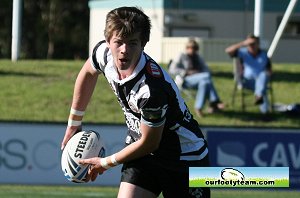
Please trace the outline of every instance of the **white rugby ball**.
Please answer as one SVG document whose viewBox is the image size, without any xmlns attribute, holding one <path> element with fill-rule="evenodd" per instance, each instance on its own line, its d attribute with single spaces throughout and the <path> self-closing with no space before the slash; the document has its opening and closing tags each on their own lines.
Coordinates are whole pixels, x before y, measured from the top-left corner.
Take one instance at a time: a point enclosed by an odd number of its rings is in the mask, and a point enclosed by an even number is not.
<svg viewBox="0 0 300 198">
<path fill-rule="evenodd" d="M 244 175 L 243 174 L 243 173 L 238 170 L 231 168 L 226 168 L 221 171 L 221 176 L 223 180 L 227 180 L 230 181 L 228 180 L 237 181 L 244 181 L 245 179 Z"/>
<path fill-rule="evenodd" d="M 61 166 L 65 177 L 70 181 L 77 183 L 84 183 L 86 175 L 88 171 L 90 165 L 83 165 L 79 164 L 79 160 L 84 159 L 95 157 L 105 157 L 105 150 L 104 143 L 102 138 L 100 138 L 100 134 L 94 131 L 90 130 L 88 131 L 82 131 L 78 132 L 73 136 L 71 138 L 67 143 L 62 153 L 61 160 Z"/>
</svg>

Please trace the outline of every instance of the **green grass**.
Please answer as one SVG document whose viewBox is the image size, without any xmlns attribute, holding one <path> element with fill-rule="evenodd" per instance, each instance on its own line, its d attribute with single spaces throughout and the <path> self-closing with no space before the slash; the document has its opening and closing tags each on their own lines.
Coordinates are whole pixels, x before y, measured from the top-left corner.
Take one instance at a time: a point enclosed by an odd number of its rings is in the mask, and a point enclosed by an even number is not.
<svg viewBox="0 0 300 198">
<path fill-rule="evenodd" d="M 93 187 L 89 186 L 43 186 L 21 185 L 0 185 L 0 197 L 11 198 L 72 198 L 87 197 L 110 198 L 114 198 L 117 196 L 118 188 L 116 187 L 103 187 L 97 186 Z M 219 189 L 211 189 L 211 197 L 214 198 L 284 198 L 289 197 L 296 198 L 300 197 L 300 192 L 295 191 L 277 190 L 279 189 L 259 190 L 242 189 L 234 190 L 221 188 Z"/>
<path fill-rule="evenodd" d="M 82 187 L 74 186 L 67 186 L 69 187 L 63 186 L 42 186 L 20 185 L 0 185 L 0 197 L 11 198 L 43 198 L 41 197 L 48 198 L 68 198 L 68 197 L 72 198 L 87 197 L 110 198 L 115 198 L 117 195 L 117 188 L 113 187 L 98 187 L 80 186 Z"/>
<path fill-rule="evenodd" d="M 73 92 L 73 88 L 76 77 L 83 63 L 82 61 L 20 61 L 15 63 L 8 60 L 4 61 L 0 61 L 0 83 L 1 89 L 0 96 L 1 104 L 0 108 L 1 112 L 5 112 L 0 116 L 0 120 L 17 121 L 15 120 L 30 121 L 65 122 L 68 116 Z M 122 123 L 123 119 L 122 113 L 117 102 L 108 85 L 102 76 L 97 87 L 85 118 L 86 121 L 93 122 Z"/>
<path fill-rule="evenodd" d="M 1 103 L 0 108 L 0 121 L 26 121 L 49 122 L 66 122 L 69 112 L 74 83 L 77 75 L 84 61 L 58 61 L 36 60 L 23 60 L 16 62 L 12 62 L 9 60 L 0 60 L 0 88 L 1 86 L 0 99 Z M 253 106 L 253 96 L 248 96 L 247 107 L 246 112 L 242 112 L 237 101 L 235 107 L 231 106 L 231 95 L 233 87 L 232 71 L 232 67 L 231 63 L 209 63 L 213 73 L 213 77 L 216 88 L 220 97 L 227 105 L 226 109 L 221 113 L 212 115 L 208 115 L 201 119 L 197 118 L 200 124 L 204 126 L 235 126 L 258 127 L 285 127 L 300 128 L 300 123 L 299 118 L 294 117 L 290 117 L 280 113 L 273 113 L 271 122 L 265 122 L 261 121 L 261 115 L 257 106 Z M 124 117 L 120 107 L 114 95 L 104 77 L 101 76 L 83 121 L 93 123 L 101 123 L 124 124 Z M 274 69 L 273 86 L 275 102 L 279 102 L 287 104 L 299 102 L 300 94 L 300 64 L 274 64 Z M 193 107 L 194 99 L 186 99 L 187 103 L 193 113 Z"/>
</svg>

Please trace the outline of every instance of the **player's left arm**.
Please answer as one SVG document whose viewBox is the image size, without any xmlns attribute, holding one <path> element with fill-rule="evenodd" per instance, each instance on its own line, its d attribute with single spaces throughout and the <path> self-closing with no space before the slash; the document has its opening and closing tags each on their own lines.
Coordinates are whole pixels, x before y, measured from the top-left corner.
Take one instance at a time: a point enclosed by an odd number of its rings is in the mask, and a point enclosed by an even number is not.
<svg viewBox="0 0 300 198">
<path fill-rule="evenodd" d="M 151 127 L 143 123 L 142 122 L 140 127 L 142 135 L 141 139 L 125 147 L 125 148 L 111 156 L 104 158 L 95 157 L 93 158 L 81 160 L 80 161 L 81 164 L 91 164 L 86 180 L 87 182 L 90 180 L 95 181 L 98 175 L 101 174 L 108 169 L 116 165 L 142 157 L 155 151 L 159 146 L 161 138 L 163 131 L 164 125 L 159 126 L 155 127 Z"/>
<path fill-rule="evenodd" d="M 163 125 L 156 127 L 151 127 L 145 124 L 146 123 L 141 123 L 140 127 L 142 135 L 141 139 L 129 145 L 122 150 L 116 154 L 118 162 L 121 163 L 127 162 L 144 156 L 153 152 L 157 149 L 158 149 L 160 143 L 164 125 Z"/>
<path fill-rule="evenodd" d="M 81 160 L 80 163 L 87 164 L 91 164 L 91 169 L 89 172 L 92 181 L 94 181 L 99 173 L 101 174 L 106 170 L 121 163 L 128 162 L 133 160 L 147 155 L 152 153 L 159 148 L 163 131 L 165 125 L 166 119 L 166 114 L 168 107 L 167 101 L 167 97 L 163 97 L 164 92 L 160 88 L 154 87 L 151 94 L 145 88 L 145 93 L 140 95 L 140 99 L 138 101 L 139 109 L 141 112 L 140 126 L 139 131 L 141 134 L 140 139 L 128 145 L 124 148 L 118 152 L 110 156 L 103 158 L 96 158 Z M 146 97 L 150 95 L 153 97 Z"/>
<path fill-rule="evenodd" d="M 153 89 L 152 92 L 151 97 L 145 99 L 141 96 L 140 104 L 144 104 L 140 108 L 141 113 L 140 130 L 141 134 L 141 138 L 137 141 L 129 145 L 122 150 L 120 152 L 116 153 L 117 161 L 121 163 L 127 162 L 144 156 L 154 152 L 154 151 L 158 149 L 160 144 L 162 135 L 166 120 L 166 114 L 168 107 L 167 101 L 163 94 L 165 94 L 159 89 Z"/>
<path fill-rule="evenodd" d="M 135 142 L 130 144 L 118 152 L 110 156 L 103 158 L 99 158 L 97 157 L 80 161 L 81 164 L 91 164 L 91 168 L 89 171 L 87 181 L 90 179 L 94 181 L 99 173 L 102 174 L 106 170 L 121 163 L 127 162 L 147 155 L 152 153 L 157 150 L 160 144 L 166 118 L 165 117 L 166 113 L 167 105 L 162 106 L 154 108 L 146 108 L 142 109 L 142 117 L 140 125 L 141 138 Z"/>
</svg>

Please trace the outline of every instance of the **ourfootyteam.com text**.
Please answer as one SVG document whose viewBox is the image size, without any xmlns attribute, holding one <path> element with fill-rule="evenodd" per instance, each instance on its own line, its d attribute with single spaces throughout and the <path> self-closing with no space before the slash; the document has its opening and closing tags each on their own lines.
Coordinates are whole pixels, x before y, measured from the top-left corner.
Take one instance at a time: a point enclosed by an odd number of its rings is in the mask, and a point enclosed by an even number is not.
<svg viewBox="0 0 300 198">
<path fill-rule="evenodd" d="M 228 180 L 224 181 L 224 180 L 219 179 L 217 180 L 204 181 L 207 186 L 212 186 L 210 187 L 217 186 L 223 186 L 221 185 L 228 186 L 233 186 L 231 187 L 240 186 L 238 187 L 245 186 L 273 186 L 275 185 L 275 181 L 257 181 L 253 180 L 247 181 L 249 180 L 244 181 L 234 180 Z"/>
</svg>

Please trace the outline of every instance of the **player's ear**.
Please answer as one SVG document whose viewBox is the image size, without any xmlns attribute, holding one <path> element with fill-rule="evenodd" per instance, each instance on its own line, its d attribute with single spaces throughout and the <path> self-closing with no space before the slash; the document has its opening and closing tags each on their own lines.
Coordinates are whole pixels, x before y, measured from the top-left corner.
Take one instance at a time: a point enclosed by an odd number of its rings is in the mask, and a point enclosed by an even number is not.
<svg viewBox="0 0 300 198">
<path fill-rule="evenodd" d="M 109 40 L 106 40 L 107 47 L 110 48 L 110 44 Z"/>
</svg>

